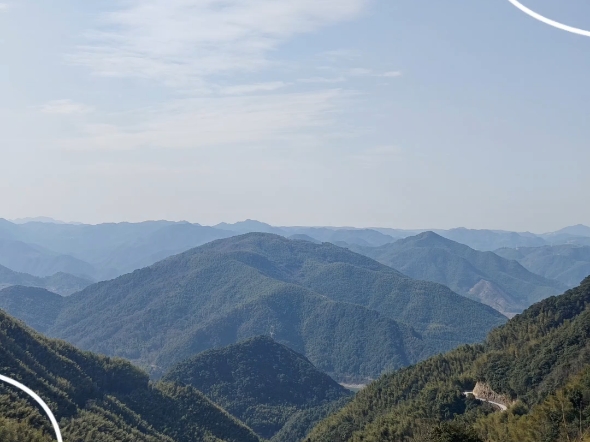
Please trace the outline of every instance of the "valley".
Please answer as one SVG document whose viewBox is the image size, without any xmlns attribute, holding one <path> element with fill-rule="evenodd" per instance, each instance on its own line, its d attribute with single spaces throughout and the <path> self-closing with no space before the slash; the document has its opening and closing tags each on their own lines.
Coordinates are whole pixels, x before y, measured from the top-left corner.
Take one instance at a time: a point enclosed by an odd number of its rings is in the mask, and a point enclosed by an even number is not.
<svg viewBox="0 0 590 442">
<path fill-rule="evenodd" d="M 541 310 L 559 300 L 576 306 L 568 317 L 582 324 L 587 282 L 572 292 L 564 281 L 537 274 L 526 256 L 561 256 L 567 250 L 565 266 L 584 262 L 584 246 L 570 245 L 479 251 L 429 230 L 397 239 L 387 233 L 374 234 L 366 230 L 317 228 L 278 228 L 250 221 L 238 226 L 224 225 L 220 238 L 198 236 L 218 228 L 161 222 L 137 226 L 146 241 L 137 251 L 158 250 L 159 238 L 196 247 L 174 254 L 172 247 L 148 256 L 159 261 L 116 277 L 94 283 L 81 277 L 60 273 L 61 289 L 47 283 L 53 277 L 24 274 L 5 268 L 0 296 L 1 321 L 13 343 L 1 361 L 16 357 L 11 373 L 19 378 L 30 363 L 37 367 L 30 380 L 48 376 L 55 364 L 44 352 L 55 352 L 80 367 L 76 379 L 110 376 L 84 358 L 121 368 L 130 378 L 129 388 L 110 392 L 89 409 L 85 403 L 100 390 L 48 392 L 54 375 L 39 390 L 51 401 L 54 394 L 63 394 L 57 404 L 67 435 L 84 434 L 87 420 L 104 422 L 97 440 L 152 440 L 189 441 L 187 432 L 198 431 L 203 440 L 235 440 L 190 417 L 185 428 L 166 423 L 164 418 L 136 401 L 166 401 L 184 417 L 196 406 L 205 408 L 214 421 L 234 422 L 231 432 L 252 441 L 291 442 L 355 441 L 358 433 L 370 441 L 378 433 L 392 442 L 400 435 L 436 431 L 475 434 L 495 419 L 495 412 L 512 413 L 525 403 L 529 414 L 571 380 L 568 376 L 555 384 L 560 368 L 537 374 L 533 387 L 502 383 L 513 375 L 501 371 L 520 362 L 507 364 L 500 348 L 516 345 L 525 354 L 537 354 L 525 340 L 495 348 L 500 339 L 526 339 L 504 332 L 526 322 L 530 334 Z M 429 394 L 428 414 L 443 425 L 434 431 L 432 422 L 411 425 L 399 418 L 397 412 L 411 416 Z M 109 252 L 114 268 L 130 268 L 140 264 L 117 239 L 119 252 Z M 548 364 L 568 365 L 574 374 L 583 367 L 583 359 L 572 360 L 572 337 L 562 343 L 568 351 Z M 22 416 L 34 416 L 34 411 L 24 401 L 21 415 L 3 414 L 3 428 L 19 428 Z M 567 322 L 556 318 L 546 342 L 562 339 Z M 0 389 L 0 407 L 17 399 L 18 393 Z M 48 429 L 36 416 L 37 437 L 43 442 Z M 133 231 L 133 225 L 104 227 L 112 233 Z M 354 410 L 366 410 L 365 400 L 375 404 L 360 422 Z M 48 239 L 42 245 L 29 245 L 51 257 Z M 60 245 L 59 250 L 80 257 L 80 252 Z M 113 419 L 114 406 L 122 416 L 137 416 L 130 419 Z M 34 349 L 34 361 L 18 356 Z M 390 388 L 405 390 L 411 381 L 411 392 L 400 395 Z M 343 434 L 339 418 L 352 423 Z M 387 391 L 387 397 L 372 398 L 376 391 Z M 479 391 L 484 383 L 493 394 Z M 539 397 L 536 388 L 549 388 Z M 250 228 L 266 231 L 242 233 Z M 516 370 L 529 370 L 529 362 Z M 75 243 L 84 245 L 83 235 Z M 81 283 L 77 289 L 63 290 Z"/>
<path fill-rule="evenodd" d="M 239 442 L 590 442 L 590 190 L 589 57 L 590 1 L 192 0 L 0 0 L 0 442 Z"/>
</svg>

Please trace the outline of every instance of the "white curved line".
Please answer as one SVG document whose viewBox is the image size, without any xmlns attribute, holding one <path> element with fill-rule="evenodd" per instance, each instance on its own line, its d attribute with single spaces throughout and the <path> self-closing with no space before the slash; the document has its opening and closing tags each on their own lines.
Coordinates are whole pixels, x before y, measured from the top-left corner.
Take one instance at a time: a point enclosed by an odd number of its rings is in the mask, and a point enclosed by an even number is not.
<svg viewBox="0 0 590 442">
<path fill-rule="evenodd" d="M 56 419 L 52 412 L 46 403 L 34 392 L 24 385 L 12 379 L 2 375 L 0 375 L 0 381 L 3 381 L 18 388 L 26 393 L 34 399 L 43 409 L 48 416 L 53 426 L 56 436 L 58 442 L 63 442 L 63 441 L 60 429 Z"/>
<path fill-rule="evenodd" d="M 507 0 L 523 12 L 539 21 L 556 28 L 572 33 L 588 37 L 590 37 L 590 31 L 585 30 L 569 26 L 555 21 L 547 18 L 537 13 L 526 7 L 516 0 Z"/>
</svg>

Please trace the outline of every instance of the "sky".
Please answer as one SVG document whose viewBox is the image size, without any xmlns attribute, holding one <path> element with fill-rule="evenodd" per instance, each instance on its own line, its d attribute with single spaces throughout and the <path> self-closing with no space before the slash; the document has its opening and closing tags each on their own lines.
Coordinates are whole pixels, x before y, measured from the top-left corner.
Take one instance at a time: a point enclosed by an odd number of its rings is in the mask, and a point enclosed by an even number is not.
<svg viewBox="0 0 590 442">
<path fill-rule="evenodd" d="M 156 219 L 183 220 L 209 225 L 252 218 L 278 225 L 324 225 L 407 228 L 484 228 L 544 232 L 579 223 L 590 224 L 590 106 L 590 38 L 559 31 L 528 17 L 505 0 L 113 0 L 86 3 L 75 0 L 0 0 L 0 216 L 7 219 L 40 216 L 91 223 Z M 526 7 L 569 25 L 590 30 L 590 4 L 585 0 L 522 0 Z"/>
</svg>

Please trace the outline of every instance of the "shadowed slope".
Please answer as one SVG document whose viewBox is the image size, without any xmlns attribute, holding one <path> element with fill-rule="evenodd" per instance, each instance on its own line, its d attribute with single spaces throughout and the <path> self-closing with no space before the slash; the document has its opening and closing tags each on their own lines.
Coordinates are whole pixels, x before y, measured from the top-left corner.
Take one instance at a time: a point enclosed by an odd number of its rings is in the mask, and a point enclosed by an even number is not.
<svg viewBox="0 0 590 442">
<path fill-rule="evenodd" d="M 220 349 L 206 351 L 176 365 L 163 377 L 165 381 L 176 382 L 193 386 L 248 425 L 262 437 L 269 439 L 277 433 L 289 420 L 297 412 L 325 406 L 340 399 L 352 397 L 352 393 L 318 370 L 303 356 L 267 337 L 260 336 Z"/>
</svg>

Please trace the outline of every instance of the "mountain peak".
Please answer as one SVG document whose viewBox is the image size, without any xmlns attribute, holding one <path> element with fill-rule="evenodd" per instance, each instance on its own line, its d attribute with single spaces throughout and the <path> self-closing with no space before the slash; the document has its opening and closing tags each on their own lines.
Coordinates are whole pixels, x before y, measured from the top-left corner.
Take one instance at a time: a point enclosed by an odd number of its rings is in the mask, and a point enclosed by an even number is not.
<svg viewBox="0 0 590 442">
<path fill-rule="evenodd" d="M 411 236 L 398 241 L 397 245 L 411 245 L 415 247 L 424 247 L 441 246 L 450 247 L 455 246 L 468 247 L 451 240 L 444 237 L 432 231 L 426 231 L 414 236 Z"/>
<path fill-rule="evenodd" d="M 269 224 L 255 220 L 249 219 L 231 224 L 227 223 L 220 223 L 213 227 L 232 231 L 239 233 L 255 232 L 274 233 L 282 233 L 281 229 L 273 226 Z"/>
<path fill-rule="evenodd" d="M 569 226 L 552 233 L 549 235 L 558 235 L 563 234 L 575 236 L 586 236 L 590 237 L 590 227 L 582 224 L 576 224 L 578 225 Z"/>
<path fill-rule="evenodd" d="M 202 392 L 213 401 L 221 405 L 237 418 L 243 421 L 262 437 L 269 439 L 280 430 L 290 416 L 294 415 L 297 411 L 322 406 L 334 401 L 351 396 L 349 392 L 324 373 L 320 371 L 302 355 L 279 343 L 267 335 L 260 335 L 223 348 L 206 351 L 178 364 L 165 376 L 164 380 L 190 385 Z M 252 405 L 273 411 L 268 413 L 252 416 Z M 283 419 L 277 419 L 277 415 L 284 415 Z"/>
</svg>

